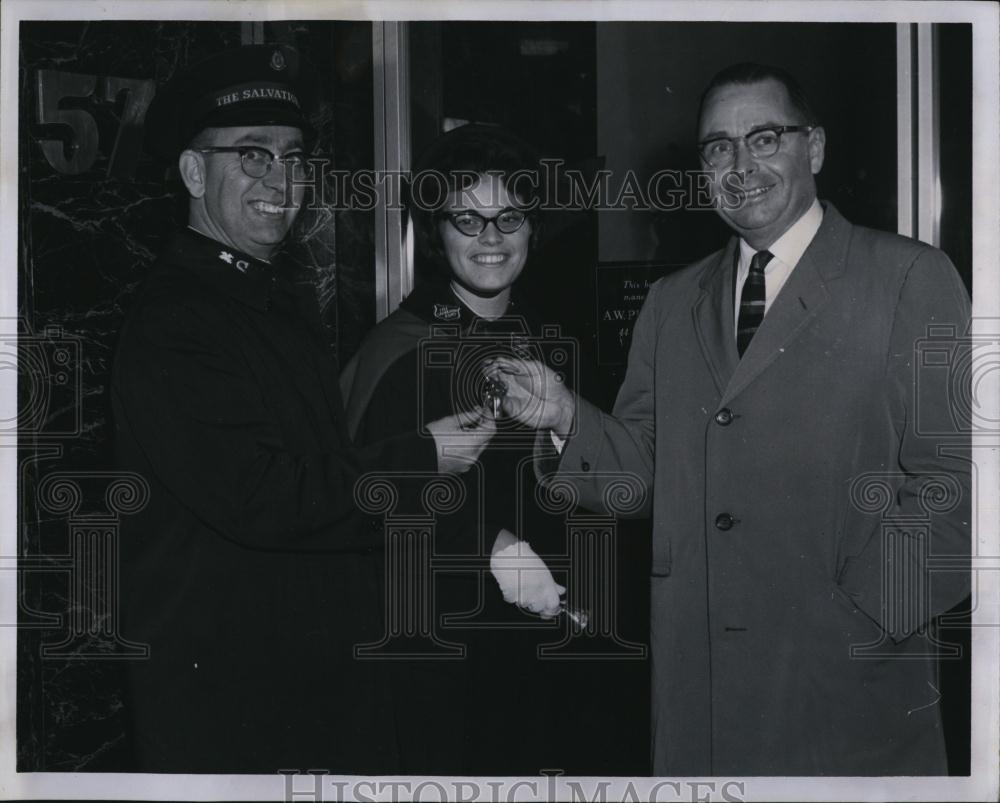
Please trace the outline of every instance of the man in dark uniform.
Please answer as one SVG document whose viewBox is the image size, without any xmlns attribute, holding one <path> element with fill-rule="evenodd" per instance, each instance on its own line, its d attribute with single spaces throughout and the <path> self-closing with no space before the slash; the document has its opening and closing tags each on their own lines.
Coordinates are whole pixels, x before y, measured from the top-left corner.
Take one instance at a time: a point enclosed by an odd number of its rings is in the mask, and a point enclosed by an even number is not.
<svg viewBox="0 0 1000 803">
<path fill-rule="evenodd" d="M 276 256 L 297 214 L 301 189 L 286 192 L 286 175 L 301 168 L 310 130 L 304 114 L 310 81 L 296 52 L 283 46 L 249 46 L 217 55 L 172 82 L 155 99 L 146 120 L 148 148 L 177 164 L 189 197 L 189 226 L 177 232 L 136 298 L 121 334 L 112 385 L 119 462 L 149 482 L 151 502 L 125 526 L 122 550 L 122 611 L 126 633 L 152 647 L 149 659 L 130 665 L 130 700 L 138 770 L 168 772 L 272 772 L 282 769 L 320 768 L 342 773 L 392 773 L 396 765 L 392 702 L 376 665 L 354 660 L 353 645 L 380 639 L 380 558 L 373 553 L 382 545 L 382 522 L 360 514 L 353 490 L 358 476 L 385 466 L 423 471 L 461 472 L 477 456 L 492 433 L 492 419 L 485 415 L 437 420 L 428 427 L 433 439 L 411 434 L 355 450 L 345 430 L 336 370 L 312 290 L 292 283 Z"/>
</svg>

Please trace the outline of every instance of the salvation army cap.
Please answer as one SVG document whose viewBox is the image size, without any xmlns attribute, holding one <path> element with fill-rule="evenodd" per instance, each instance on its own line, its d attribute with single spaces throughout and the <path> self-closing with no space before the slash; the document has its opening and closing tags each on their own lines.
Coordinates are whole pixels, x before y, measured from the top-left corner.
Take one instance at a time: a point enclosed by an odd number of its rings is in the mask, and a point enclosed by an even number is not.
<svg viewBox="0 0 1000 803">
<path fill-rule="evenodd" d="M 307 117 L 315 99 L 316 74 L 295 49 L 281 44 L 269 45 L 248 45 L 220 52 L 194 65 L 170 81 L 155 95 L 145 118 L 145 144 L 148 152 L 166 160 L 174 160 L 197 133 L 208 127 L 286 125 L 300 128 L 308 141 L 313 133 Z"/>
</svg>

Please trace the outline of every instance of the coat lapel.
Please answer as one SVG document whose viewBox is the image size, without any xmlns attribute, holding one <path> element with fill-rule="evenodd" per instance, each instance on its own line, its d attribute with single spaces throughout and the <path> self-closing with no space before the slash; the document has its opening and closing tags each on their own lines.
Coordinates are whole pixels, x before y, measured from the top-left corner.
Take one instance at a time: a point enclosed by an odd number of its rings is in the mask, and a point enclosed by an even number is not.
<svg viewBox="0 0 1000 803">
<path fill-rule="evenodd" d="M 829 282 L 843 274 L 850 235 L 850 226 L 831 204 L 825 204 L 824 220 L 819 230 L 770 308 L 743 357 L 738 362 L 723 393 L 720 404 L 725 405 L 762 374 L 773 361 L 783 356 L 790 346 L 829 300 Z"/>
<path fill-rule="evenodd" d="M 732 303 L 732 287 L 735 255 L 738 248 L 738 238 L 732 238 L 715 263 L 707 267 L 700 283 L 700 293 L 692 308 L 693 321 L 699 344 L 720 395 L 724 392 L 739 362 L 735 343 L 734 314 Z"/>
</svg>

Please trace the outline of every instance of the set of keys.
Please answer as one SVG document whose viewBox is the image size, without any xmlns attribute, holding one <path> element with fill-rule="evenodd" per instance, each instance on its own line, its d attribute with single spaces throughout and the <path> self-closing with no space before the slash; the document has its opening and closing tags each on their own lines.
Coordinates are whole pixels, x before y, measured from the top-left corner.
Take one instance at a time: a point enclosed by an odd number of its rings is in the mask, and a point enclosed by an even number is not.
<svg viewBox="0 0 1000 803">
<path fill-rule="evenodd" d="M 566 616 L 576 627 L 579 631 L 586 628 L 589 622 L 589 616 L 586 610 L 568 606 L 564 602 L 560 606 L 559 613 Z"/>
<path fill-rule="evenodd" d="M 508 386 L 500 379 L 492 378 L 486 380 L 483 396 L 483 401 L 492 414 L 494 419 L 498 419 L 502 410 L 502 403 L 508 391 Z"/>
</svg>

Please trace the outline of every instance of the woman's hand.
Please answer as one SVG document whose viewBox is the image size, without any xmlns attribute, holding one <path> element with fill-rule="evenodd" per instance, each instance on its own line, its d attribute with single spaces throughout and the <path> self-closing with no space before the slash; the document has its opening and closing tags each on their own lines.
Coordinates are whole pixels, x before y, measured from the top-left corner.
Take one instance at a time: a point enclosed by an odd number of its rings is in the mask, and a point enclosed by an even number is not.
<svg viewBox="0 0 1000 803">
<path fill-rule="evenodd" d="M 426 424 L 434 439 L 437 451 L 439 472 L 457 474 L 466 472 L 478 458 L 496 432 L 496 424 L 490 412 L 483 407 L 455 414 Z"/>
<path fill-rule="evenodd" d="M 509 531 L 502 528 L 493 546 L 490 565 L 491 571 L 499 586 L 504 600 L 545 618 L 553 618 L 560 613 L 561 597 L 567 589 L 555 582 L 547 566 L 526 541 L 522 541 Z"/>
</svg>

